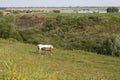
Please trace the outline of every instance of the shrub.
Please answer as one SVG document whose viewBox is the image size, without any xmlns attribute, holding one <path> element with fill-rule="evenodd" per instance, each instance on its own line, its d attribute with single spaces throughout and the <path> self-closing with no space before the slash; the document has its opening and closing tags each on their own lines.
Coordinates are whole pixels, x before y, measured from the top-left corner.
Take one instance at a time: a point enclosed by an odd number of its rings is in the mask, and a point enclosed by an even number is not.
<svg viewBox="0 0 120 80">
<path fill-rule="evenodd" d="M 112 36 L 104 41 L 101 47 L 101 54 L 105 54 L 115 56 L 120 56 L 120 35 L 112 35 Z"/>
<path fill-rule="evenodd" d="M 114 12 L 118 12 L 120 10 L 116 7 L 108 7 L 107 10 L 108 13 Z"/>
<path fill-rule="evenodd" d="M 89 17 L 79 17 L 77 20 L 77 27 L 82 28 L 85 26 L 90 26 L 94 25 L 94 21 L 93 20 L 88 18 Z"/>
<path fill-rule="evenodd" d="M 42 31 L 47 32 L 45 31 L 50 31 L 56 29 L 56 22 L 53 18 L 52 20 L 47 20 L 45 24 L 44 23 L 44 27 L 42 27 Z"/>
<path fill-rule="evenodd" d="M 8 16 L 3 16 L 0 20 L 0 38 L 5 38 L 6 39 L 10 38 L 14 38 L 20 41 L 22 41 L 22 39 L 20 35 L 15 28 L 14 21 L 14 16 L 12 15 L 6 15 Z"/>
<path fill-rule="evenodd" d="M 20 11 L 14 10 L 11 12 L 14 14 L 19 14 Z"/>
<path fill-rule="evenodd" d="M 60 13 L 60 10 L 53 10 L 54 13 Z"/>
<path fill-rule="evenodd" d="M 2 11 L 0 11 L 0 16 L 1 18 L 4 14 L 4 12 Z"/>
</svg>

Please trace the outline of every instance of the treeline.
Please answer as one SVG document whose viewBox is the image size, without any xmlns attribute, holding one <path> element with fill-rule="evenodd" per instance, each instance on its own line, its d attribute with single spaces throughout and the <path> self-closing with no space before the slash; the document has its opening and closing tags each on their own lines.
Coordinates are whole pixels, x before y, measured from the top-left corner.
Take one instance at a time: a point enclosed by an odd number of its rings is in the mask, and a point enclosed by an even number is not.
<svg viewBox="0 0 120 80">
<path fill-rule="evenodd" d="M 30 20 L 37 22 L 36 25 L 32 24 L 34 25 L 33 28 L 28 28 L 21 30 L 23 29 L 16 29 L 17 25 L 15 26 L 16 23 L 15 22 L 18 21 L 20 27 L 20 22 L 21 24 L 22 25 L 21 21 L 24 22 L 21 19 L 22 16 L 15 20 L 13 15 L 8 15 L 10 16 L 5 16 L 1 17 L 0 26 L 1 29 L 0 34 L 1 32 L 0 37 L 3 38 L 12 38 L 29 43 L 36 44 L 40 44 L 38 43 L 45 44 L 52 44 L 57 48 L 65 49 L 69 49 L 73 50 L 76 49 L 80 49 L 93 52 L 96 52 L 100 54 L 104 54 L 111 55 L 120 56 L 120 25 L 119 20 L 120 22 L 120 17 L 116 17 L 100 16 L 81 16 L 83 17 L 63 16 L 59 15 L 54 17 L 48 17 L 43 19 L 43 17 L 38 19 L 38 15 L 37 17 L 36 17 L 32 15 L 31 16 L 30 18 L 30 14 L 26 25 L 30 23 L 31 25 L 31 21 Z M 5 23 L 1 22 L 5 19 Z M 25 23 L 27 19 L 26 17 L 24 23 Z M 10 19 L 12 19 L 13 20 L 8 21 L 6 21 Z M 24 15 L 24 16 L 25 17 L 28 15 Z M 6 17 L 9 18 L 9 19 L 6 19 Z M 3 37 L 3 33 L 4 31 L 4 35 Z M 40 21 L 44 20 L 43 21 L 43 22 Z M 24 19 L 23 17 L 22 19 Z M 3 26 L 3 30 L 2 28 Z M 40 20 L 41 19 L 43 20 Z M 38 20 L 38 23 L 37 21 Z M 4 29 L 5 28 L 7 29 Z"/>
</svg>

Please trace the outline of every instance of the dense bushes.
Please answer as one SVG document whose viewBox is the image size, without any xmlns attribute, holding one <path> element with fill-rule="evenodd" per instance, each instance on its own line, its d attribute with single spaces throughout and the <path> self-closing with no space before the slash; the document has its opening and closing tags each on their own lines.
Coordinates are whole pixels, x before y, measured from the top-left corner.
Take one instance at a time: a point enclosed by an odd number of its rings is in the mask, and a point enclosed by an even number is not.
<svg viewBox="0 0 120 80">
<path fill-rule="evenodd" d="M 110 18 L 112 17 L 95 16 L 90 16 L 78 17 L 60 16 L 60 15 L 53 18 L 49 18 L 45 20 L 47 21 L 43 23 L 43 25 L 36 29 L 36 27 L 34 30 L 34 28 L 30 30 L 24 30 L 20 31 L 21 35 L 22 36 L 24 41 L 27 42 L 35 44 L 41 43 L 44 44 L 53 44 L 55 47 L 65 49 L 80 49 L 90 51 L 99 52 L 103 52 L 105 54 L 100 46 L 105 39 L 112 34 L 113 31 L 117 33 L 119 29 L 119 22 L 120 18 L 114 17 Z M 111 19 L 114 20 L 116 21 L 114 22 L 113 20 L 111 23 Z M 112 27 L 113 26 L 115 27 Z M 103 45 L 102 46 L 103 48 Z"/>
<path fill-rule="evenodd" d="M 107 10 L 108 13 L 115 12 L 119 12 L 119 9 L 116 7 L 108 7 Z"/>
<path fill-rule="evenodd" d="M 8 15 L 0 17 L 0 38 L 6 38 L 4 39 L 13 38 L 17 40 L 22 41 L 22 38 L 21 37 L 15 28 L 14 21 L 14 16 L 12 15 Z"/>
<path fill-rule="evenodd" d="M 120 35 L 112 35 L 112 36 L 105 40 L 102 45 L 101 48 L 101 54 L 104 54 L 116 56 L 120 56 Z"/>
<path fill-rule="evenodd" d="M 120 26 L 119 28 L 120 22 L 119 24 L 120 17 L 116 17 L 100 16 L 84 16 L 80 17 L 66 16 L 62 16 L 60 15 L 52 17 L 43 17 L 43 16 L 38 18 L 38 16 L 33 16 L 29 14 L 30 17 L 23 17 L 29 15 L 22 15 L 22 17 L 18 17 L 23 20 L 16 20 L 16 26 L 18 27 L 19 33 L 15 28 L 14 22 L 14 18 L 12 15 L 4 16 L 0 18 L 0 37 L 3 38 L 7 39 L 8 38 L 14 38 L 18 40 L 23 40 L 23 41 L 28 43 L 39 44 L 39 43 L 44 44 L 53 44 L 56 48 L 69 49 L 80 49 L 90 51 L 101 52 L 99 53 L 113 55 L 119 56 L 119 51 L 117 50 L 118 51 L 114 50 L 117 48 L 118 50 L 119 48 L 119 46 L 115 46 L 117 47 L 114 49 L 113 47 L 111 53 L 109 52 L 110 50 L 111 49 L 107 46 L 112 45 L 109 43 L 109 39 L 111 41 L 112 39 L 110 38 L 107 40 L 102 44 L 103 41 L 114 32 L 115 34 L 119 34 Z M 115 37 L 115 42 L 111 43 L 118 44 L 120 43 L 116 43 L 116 39 Z M 24 22 L 24 24 L 20 25 L 17 24 Z M 30 26 L 25 28 L 23 27 L 26 26 L 29 24 Z M 31 24 L 35 24 L 36 25 L 31 25 Z M 23 31 L 22 28 L 23 28 L 25 29 Z M 32 18 L 32 22 L 31 20 Z M 43 18 L 43 22 L 42 20 Z M 29 22 L 27 23 L 25 22 Z M 107 50 L 108 48 L 109 50 Z"/>
</svg>

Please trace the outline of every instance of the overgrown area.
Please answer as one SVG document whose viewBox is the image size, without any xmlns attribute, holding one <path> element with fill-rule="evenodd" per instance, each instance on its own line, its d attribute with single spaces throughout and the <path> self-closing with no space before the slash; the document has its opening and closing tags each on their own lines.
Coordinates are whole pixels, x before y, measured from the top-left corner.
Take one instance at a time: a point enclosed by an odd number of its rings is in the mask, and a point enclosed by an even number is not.
<svg viewBox="0 0 120 80">
<path fill-rule="evenodd" d="M 9 38 L 13 38 L 17 40 L 22 41 L 22 38 L 16 29 L 15 24 L 15 20 L 14 15 L 9 15 L 3 16 L 5 15 L 0 14 L 0 38 L 8 39 Z"/>
<path fill-rule="evenodd" d="M 6 37 L 3 37 L 1 33 L 1 37 L 3 38 L 16 38 L 15 39 L 29 43 L 37 44 L 41 43 L 42 44 L 53 44 L 54 46 L 55 47 L 61 49 L 74 50 L 83 50 L 95 52 L 103 54 L 107 54 L 111 55 L 120 56 L 119 46 L 120 41 L 119 36 L 120 38 L 120 13 L 116 13 L 98 14 L 69 14 L 51 13 L 28 13 L 26 14 L 16 14 L 15 16 L 15 20 L 11 22 L 7 21 L 4 22 L 8 24 L 10 24 L 9 23 L 14 25 L 11 25 L 14 30 L 14 35 L 17 35 L 17 37 L 13 37 L 11 32 L 7 33 L 7 34 L 11 34 L 10 35 Z M 107 44 L 107 40 L 110 39 L 111 39 L 112 35 L 117 36 L 114 41 L 113 44 Z M 105 48 L 107 50 L 104 50 L 102 49 L 106 46 L 104 45 L 111 47 L 111 46 L 113 47 L 117 45 L 119 45 L 116 48 Z M 0 23 L 2 25 L 0 26 L 5 28 L 3 25 L 2 19 L 5 19 L 3 16 Z M 10 31 L 10 26 L 5 24 L 7 26 L 6 28 Z M 1 28 L 2 32 L 6 30 Z M 112 53 L 109 53 L 109 50 L 112 50 Z M 6 36 L 6 33 L 4 35 Z"/>
</svg>

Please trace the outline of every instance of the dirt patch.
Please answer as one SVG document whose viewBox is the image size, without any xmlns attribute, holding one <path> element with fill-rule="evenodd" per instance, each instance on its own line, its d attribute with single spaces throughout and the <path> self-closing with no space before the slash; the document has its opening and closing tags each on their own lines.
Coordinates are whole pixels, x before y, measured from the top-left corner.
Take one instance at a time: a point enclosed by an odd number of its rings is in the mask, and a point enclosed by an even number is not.
<svg viewBox="0 0 120 80">
<path fill-rule="evenodd" d="M 18 27 L 16 28 L 31 28 L 42 24 L 45 20 L 45 18 L 44 17 L 40 17 L 38 16 L 33 14 L 29 15 L 28 14 L 25 14 L 17 16 L 16 17 L 15 25 Z"/>
</svg>

